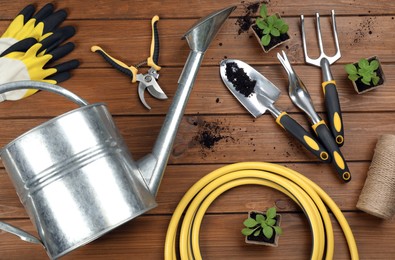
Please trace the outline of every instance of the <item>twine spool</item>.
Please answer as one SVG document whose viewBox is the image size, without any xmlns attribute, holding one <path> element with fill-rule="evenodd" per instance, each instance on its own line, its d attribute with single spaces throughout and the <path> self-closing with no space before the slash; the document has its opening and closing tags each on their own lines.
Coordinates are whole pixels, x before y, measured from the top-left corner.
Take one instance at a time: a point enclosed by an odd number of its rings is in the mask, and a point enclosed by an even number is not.
<svg viewBox="0 0 395 260">
<path fill-rule="evenodd" d="M 393 217 L 395 213 L 395 135 L 382 135 L 376 145 L 374 154 L 367 176 L 366 180 L 357 204 L 357 208 L 370 214 L 385 219 L 389 219 Z"/>
</svg>

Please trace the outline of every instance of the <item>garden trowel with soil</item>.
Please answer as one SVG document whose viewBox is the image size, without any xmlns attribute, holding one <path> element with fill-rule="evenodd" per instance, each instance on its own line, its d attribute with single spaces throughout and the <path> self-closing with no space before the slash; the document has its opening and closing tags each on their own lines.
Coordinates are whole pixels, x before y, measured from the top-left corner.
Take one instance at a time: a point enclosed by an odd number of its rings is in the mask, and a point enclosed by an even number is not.
<svg viewBox="0 0 395 260">
<path fill-rule="evenodd" d="M 224 83 L 230 91 L 251 114 L 256 118 L 261 116 L 268 110 L 276 120 L 277 123 L 295 138 L 308 150 L 323 162 L 331 162 L 331 158 L 324 147 L 319 143 L 313 135 L 308 132 L 284 111 L 281 111 L 274 106 L 275 101 L 278 99 L 281 92 L 277 87 L 260 73 L 249 65 L 242 61 L 233 59 L 225 59 L 220 64 L 220 73 Z"/>
</svg>

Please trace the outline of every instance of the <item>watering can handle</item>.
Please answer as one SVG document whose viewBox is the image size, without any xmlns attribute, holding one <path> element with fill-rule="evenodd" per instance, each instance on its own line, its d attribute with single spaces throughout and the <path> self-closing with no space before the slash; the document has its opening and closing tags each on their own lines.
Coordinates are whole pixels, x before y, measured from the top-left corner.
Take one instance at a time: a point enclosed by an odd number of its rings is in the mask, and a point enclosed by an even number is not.
<svg viewBox="0 0 395 260">
<path fill-rule="evenodd" d="M 88 102 L 81 98 L 76 95 L 68 90 L 61 87 L 60 86 L 48 83 L 36 81 L 27 80 L 25 81 L 18 81 L 2 84 L 0 86 L 0 94 L 11 91 L 25 89 L 31 89 L 44 90 L 58 94 L 67 98 L 77 104 L 81 106 L 85 106 L 88 105 Z"/>
<path fill-rule="evenodd" d="M 13 234 L 17 236 L 22 240 L 28 242 L 36 244 L 40 244 L 40 245 L 44 246 L 42 242 L 37 238 L 30 234 L 22 230 L 7 223 L 0 221 L 0 230 Z"/>
</svg>

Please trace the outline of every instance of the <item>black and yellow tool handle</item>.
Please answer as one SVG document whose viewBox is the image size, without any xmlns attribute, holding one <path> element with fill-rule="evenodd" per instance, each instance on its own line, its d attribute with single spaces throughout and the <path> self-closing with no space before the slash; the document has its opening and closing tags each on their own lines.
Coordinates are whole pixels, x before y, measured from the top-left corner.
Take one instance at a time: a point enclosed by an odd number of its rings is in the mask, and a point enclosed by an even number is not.
<svg viewBox="0 0 395 260">
<path fill-rule="evenodd" d="M 351 180 L 351 174 L 349 170 L 345 160 L 329 129 L 323 120 L 320 121 L 312 126 L 317 135 L 320 141 L 325 147 L 328 152 L 332 158 L 332 162 L 339 176 L 343 181 L 348 182 Z"/>
<path fill-rule="evenodd" d="M 162 68 L 158 65 L 160 46 L 159 41 L 159 35 L 157 27 L 157 23 L 159 20 L 159 16 L 155 15 L 152 19 L 151 21 L 152 33 L 152 37 L 150 51 L 150 55 L 147 60 L 147 65 L 153 68 L 157 71 L 158 71 Z"/>
<path fill-rule="evenodd" d="M 101 47 L 97 46 L 92 46 L 91 49 L 92 52 L 96 52 L 100 54 L 104 59 L 106 61 L 113 67 L 119 71 L 125 74 L 130 77 L 134 84 L 137 80 L 137 73 L 138 71 L 136 67 L 127 65 L 121 61 L 113 57 L 104 51 Z"/>
<path fill-rule="evenodd" d="M 286 112 L 282 112 L 276 119 L 276 123 L 282 127 L 296 139 L 308 150 L 323 162 L 327 163 L 331 162 L 331 158 L 325 148 L 321 144 L 321 143 L 317 141 L 315 137 L 308 132 L 297 122 L 289 116 Z"/>
<path fill-rule="evenodd" d="M 343 146 L 344 142 L 344 128 L 338 93 L 336 87 L 336 82 L 333 80 L 327 81 L 322 83 L 323 90 L 324 94 L 328 120 L 330 129 L 334 137 L 336 142 L 339 147 Z"/>
</svg>

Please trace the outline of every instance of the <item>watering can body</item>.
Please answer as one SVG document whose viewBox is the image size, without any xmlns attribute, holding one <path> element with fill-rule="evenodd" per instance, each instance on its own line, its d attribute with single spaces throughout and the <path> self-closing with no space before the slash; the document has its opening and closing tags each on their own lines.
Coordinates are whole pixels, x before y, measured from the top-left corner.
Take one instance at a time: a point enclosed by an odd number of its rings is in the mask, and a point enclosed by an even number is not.
<svg viewBox="0 0 395 260">
<path fill-rule="evenodd" d="M 105 105 L 101 104 L 93 104 L 76 109 L 51 120 L 33 129 L 19 137 L 2 149 L 0 157 L 17 191 L 19 197 L 36 228 L 40 238 L 50 258 L 57 258 L 101 236 L 107 232 L 156 206 L 155 200 L 131 156 L 127 147 L 113 121 Z"/>
</svg>

